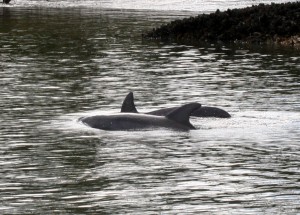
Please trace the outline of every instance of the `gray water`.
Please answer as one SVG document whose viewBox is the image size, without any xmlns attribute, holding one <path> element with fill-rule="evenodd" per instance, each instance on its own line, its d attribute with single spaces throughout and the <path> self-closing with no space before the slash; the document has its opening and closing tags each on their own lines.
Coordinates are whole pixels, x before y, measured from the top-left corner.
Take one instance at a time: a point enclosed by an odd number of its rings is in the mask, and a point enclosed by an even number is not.
<svg viewBox="0 0 300 215">
<path fill-rule="evenodd" d="M 196 46 L 143 41 L 140 35 L 145 31 L 174 19 L 186 17 L 196 12 L 109 9 L 86 7 L 19 7 L 19 0 L 14 4 L 0 8 L 0 153 L 0 214 L 200 214 L 300 214 L 300 188 L 300 83 L 300 55 L 297 49 L 272 46 L 250 46 L 238 44 L 204 44 Z M 190 118 L 197 130 L 186 132 L 177 132 L 165 130 L 123 132 L 110 132 L 91 129 L 77 122 L 79 117 L 88 115 L 119 112 L 122 101 L 130 90 L 135 94 L 137 109 L 142 112 L 197 101 L 204 105 L 215 106 L 227 110 L 233 117 L 229 119 Z"/>
</svg>

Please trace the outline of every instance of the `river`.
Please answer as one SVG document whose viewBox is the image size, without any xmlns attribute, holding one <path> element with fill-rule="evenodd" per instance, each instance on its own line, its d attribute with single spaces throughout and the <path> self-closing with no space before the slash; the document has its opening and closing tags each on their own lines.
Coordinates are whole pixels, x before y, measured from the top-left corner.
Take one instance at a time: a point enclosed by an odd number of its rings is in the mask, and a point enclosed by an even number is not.
<svg viewBox="0 0 300 215">
<path fill-rule="evenodd" d="M 175 19 L 222 9 L 248 6 L 254 3 L 268 3 L 272 1 L 154 1 L 81 1 L 21 1 L 13 0 L 10 5 L 3 5 L 0 9 L 0 155 L 0 214 L 273 214 L 300 214 L 300 208 L 300 55 L 297 49 L 276 46 L 208 43 L 196 46 L 142 40 L 141 33 Z M 102 131 L 89 128 L 77 122 L 79 117 L 88 115 L 119 112 L 123 100 L 129 91 L 134 92 L 137 109 L 142 112 L 194 102 L 225 109 L 233 116 L 228 119 L 204 118 L 190 118 L 197 130 L 182 132 L 164 130 L 142 131 Z"/>
</svg>

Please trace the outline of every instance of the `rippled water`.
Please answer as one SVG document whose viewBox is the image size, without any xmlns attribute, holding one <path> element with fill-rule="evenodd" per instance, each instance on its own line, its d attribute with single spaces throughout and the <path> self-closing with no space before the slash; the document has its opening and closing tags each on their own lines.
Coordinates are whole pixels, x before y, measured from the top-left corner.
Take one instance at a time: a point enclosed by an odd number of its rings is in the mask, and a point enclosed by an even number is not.
<svg viewBox="0 0 300 215">
<path fill-rule="evenodd" d="M 1 124 L 0 135 L 0 214 L 41 214 L 46 212 L 56 214 L 241 214 L 298 214 L 300 210 L 300 169 L 300 106 L 299 83 L 300 59 L 299 50 L 289 48 L 219 44 L 204 44 L 200 46 L 182 45 L 143 41 L 140 36 L 145 31 L 173 19 L 188 16 L 195 12 L 121 10 L 85 7 L 62 7 L 56 8 L 16 7 L 29 2 L 14 1 L 16 5 L 11 5 L 0 8 L 0 109 Z M 190 119 L 198 130 L 187 132 L 158 131 L 114 132 L 100 131 L 88 128 L 76 122 L 79 117 L 94 113 L 119 112 L 122 101 L 129 91 L 134 91 L 137 108 L 142 112 L 197 101 L 203 104 L 223 108 L 233 116 L 229 119 Z"/>
<path fill-rule="evenodd" d="M 236 0 L 209 0 L 211 1 L 203 0 L 142 0 L 144 1 L 138 0 L 25 0 L 21 1 L 17 0 L 12 0 L 12 2 L 15 6 L 28 7 L 53 7 L 57 8 L 66 7 L 104 8 L 123 9 L 146 10 L 173 11 L 200 11 L 202 12 L 215 11 L 216 9 L 225 10 L 229 8 L 241 8 L 246 6 L 250 6 L 254 4 L 258 4 L 262 3 L 266 4 L 275 3 L 287 2 L 289 1 L 283 0 L 242 0 L 244 1 Z M 298 0 L 291 0 L 290 2 L 295 2 Z"/>
</svg>

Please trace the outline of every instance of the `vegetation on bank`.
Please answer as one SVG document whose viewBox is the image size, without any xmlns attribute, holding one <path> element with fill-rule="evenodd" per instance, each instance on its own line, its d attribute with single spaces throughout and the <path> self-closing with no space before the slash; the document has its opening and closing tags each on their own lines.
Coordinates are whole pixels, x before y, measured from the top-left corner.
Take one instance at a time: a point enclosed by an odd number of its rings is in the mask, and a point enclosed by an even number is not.
<svg viewBox="0 0 300 215">
<path fill-rule="evenodd" d="M 176 20 L 153 30 L 143 35 L 143 38 L 163 40 L 170 40 L 180 42 L 191 42 L 214 41 L 232 42 L 236 41 L 249 42 L 249 43 L 272 42 L 288 45 L 300 45 L 300 2 L 295 2 L 293 3 L 287 3 L 266 5 L 262 4 L 255 6 L 239 9 L 229 9 L 223 12 L 217 11 L 210 14 L 202 14 L 195 17 L 186 18 L 181 20 Z"/>
</svg>

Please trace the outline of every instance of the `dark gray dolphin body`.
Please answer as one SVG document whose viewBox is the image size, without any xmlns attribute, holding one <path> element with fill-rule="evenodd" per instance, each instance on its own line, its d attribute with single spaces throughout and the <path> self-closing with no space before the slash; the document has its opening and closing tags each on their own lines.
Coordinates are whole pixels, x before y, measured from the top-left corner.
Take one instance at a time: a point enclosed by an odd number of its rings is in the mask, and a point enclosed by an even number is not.
<svg viewBox="0 0 300 215">
<path fill-rule="evenodd" d="M 206 106 L 204 106 L 197 109 L 193 112 L 192 111 L 191 116 L 200 117 L 207 117 L 224 118 L 230 118 L 231 116 L 229 113 L 219 108 Z M 163 116 L 167 114 L 173 110 L 177 108 L 175 107 L 171 107 L 173 108 L 165 108 L 150 112 L 146 113 L 148 114 L 160 116 Z"/>
<path fill-rule="evenodd" d="M 206 106 L 202 106 L 197 109 L 191 113 L 191 116 L 200 117 L 208 117 L 225 118 L 229 118 L 232 116 L 227 112 L 219 108 Z M 131 91 L 126 97 L 123 102 L 121 110 L 121 112 L 134 113 L 138 113 L 135 106 L 134 101 L 133 93 Z M 146 113 L 150 115 L 165 116 L 169 113 L 179 107 L 172 107 L 170 108 L 164 108 Z"/>
<path fill-rule="evenodd" d="M 190 103 L 175 109 L 166 115 L 164 116 L 158 116 L 146 114 L 128 113 L 121 113 L 110 115 L 100 115 L 81 118 L 80 119 L 83 123 L 93 128 L 105 130 L 135 130 L 154 129 L 158 129 L 163 128 L 175 130 L 181 130 L 185 131 L 196 128 L 189 122 L 189 118 L 190 114 L 201 106 L 199 103 Z"/>
</svg>

